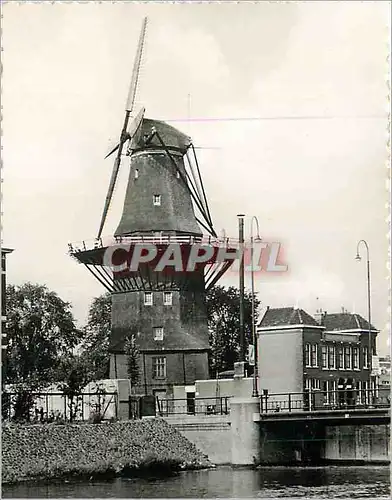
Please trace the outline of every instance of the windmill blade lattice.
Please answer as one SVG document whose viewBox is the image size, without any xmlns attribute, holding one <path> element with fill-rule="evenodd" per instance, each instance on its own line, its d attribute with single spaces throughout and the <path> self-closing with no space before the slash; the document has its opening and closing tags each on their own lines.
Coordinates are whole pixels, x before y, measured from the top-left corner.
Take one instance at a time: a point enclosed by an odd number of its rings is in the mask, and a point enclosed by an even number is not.
<svg viewBox="0 0 392 500">
<path fill-rule="evenodd" d="M 131 132 L 136 133 L 144 112 L 144 107 L 130 124 L 130 116 L 133 109 L 137 88 L 142 55 L 145 36 L 147 23 L 147 18 L 144 18 L 140 35 L 137 52 L 135 57 L 130 88 L 126 104 L 126 109 L 124 121 L 120 136 L 119 144 L 106 156 L 106 158 L 117 151 L 116 159 L 115 159 L 111 177 L 102 215 L 98 233 L 98 240 L 101 236 L 108 212 L 116 183 L 121 162 L 121 157 L 124 145 L 128 140 L 132 140 Z M 135 123 L 133 123 L 139 119 L 139 123 L 135 124 Z"/>
</svg>

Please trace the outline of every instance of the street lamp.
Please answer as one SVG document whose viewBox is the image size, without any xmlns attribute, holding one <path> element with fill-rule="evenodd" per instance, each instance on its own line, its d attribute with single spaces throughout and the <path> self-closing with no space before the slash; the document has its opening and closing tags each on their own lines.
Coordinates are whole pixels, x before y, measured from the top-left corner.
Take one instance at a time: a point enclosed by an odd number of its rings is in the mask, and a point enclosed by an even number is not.
<svg viewBox="0 0 392 500">
<path fill-rule="evenodd" d="M 254 355 L 253 385 L 252 397 L 258 397 L 257 380 L 257 355 L 256 338 L 255 315 L 255 303 L 254 280 L 254 265 L 253 258 L 254 250 L 253 245 L 255 241 L 260 241 L 261 240 L 259 232 L 259 223 L 257 217 L 253 215 L 251 222 L 251 286 L 251 304 L 252 308 L 251 312 L 252 330 L 252 336 Z M 253 237 L 253 224 L 255 221 L 257 228 L 257 235 L 255 239 Z"/>
<path fill-rule="evenodd" d="M 369 340 L 368 364 L 369 368 L 369 389 L 372 389 L 372 355 L 373 351 L 372 348 L 371 325 L 371 299 L 370 276 L 370 264 L 369 247 L 366 241 L 362 239 L 358 242 L 357 247 L 357 251 L 356 260 L 361 261 L 361 257 L 359 252 L 361 244 L 365 245 L 367 257 L 367 287 L 368 309 L 368 319 L 369 337 L 368 342 Z M 368 393 L 372 395 L 372 392 Z"/>
</svg>

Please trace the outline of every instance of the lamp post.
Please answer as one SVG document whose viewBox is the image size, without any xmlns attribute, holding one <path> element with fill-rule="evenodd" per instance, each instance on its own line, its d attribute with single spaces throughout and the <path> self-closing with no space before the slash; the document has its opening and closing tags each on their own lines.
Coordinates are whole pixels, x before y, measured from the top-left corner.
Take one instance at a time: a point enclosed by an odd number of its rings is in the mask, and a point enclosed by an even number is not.
<svg viewBox="0 0 392 500">
<path fill-rule="evenodd" d="M 257 356 L 255 318 L 255 303 L 254 280 L 254 261 L 253 257 L 254 253 L 253 223 L 255 222 L 257 227 L 257 231 L 256 242 L 261 240 L 259 232 L 259 223 L 257 217 L 253 215 L 251 222 L 251 286 L 251 310 L 252 332 L 252 336 L 254 355 L 253 385 L 252 397 L 258 397 L 257 380 Z"/>
<path fill-rule="evenodd" d="M 362 239 L 358 242 L 357 247 L 357 251 L 356 260 L 361 261 L 361 257 L 359 252 L 361 244 L 365 245 L 366 250 L 367 260 L 367 288 L 368 310 L 368 320 L 369 336 L 368 340 L 369 344 L 368 360 L 369 372 L 369 388 L 371 391 L 368 395 L 372 394 L 372 356 L 373 352 L 372 348 L 371 325 L 371 298 L 370 275 L 370 260 L 369 247 L 366 241 Z"/>
</svg>

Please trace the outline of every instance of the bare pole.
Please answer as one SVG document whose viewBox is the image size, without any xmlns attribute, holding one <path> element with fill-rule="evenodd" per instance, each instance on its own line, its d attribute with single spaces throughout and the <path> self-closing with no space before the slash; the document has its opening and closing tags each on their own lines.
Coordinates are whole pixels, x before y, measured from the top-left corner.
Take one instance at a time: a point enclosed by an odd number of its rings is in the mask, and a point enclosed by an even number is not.
<svg viewBox="0 0 392 500">
<path fill-rule="evenodd" d="M 239 232 L 240 259 L 239 274 L 239 280 L 240 302 L 240 361 L 243 362 L 245 361 L 245 339 L 244 316 L 244 261 L 243 256 L 244 234 L 244 214 L 238 214 Z"/>
<path fill-rule="evenodd" d="M 254 221 L 257 227 L 257 240 L 260 240 L 259 229 L 259 223 L 257 217 L 253 215 L 251 222 L 251 295 L 252 309 L 251 313 L 252 329 L 252 338 L 254 353 L 254 359 L 253 382 L 253 386 L 252 397 L 258 397 L 257 378 L 257 342 L 256 338 L 255 315 L 255 302 L 254 279 L 254 249 L 253 226 Z"/>
<path fill-rule="evenodd" d="M 362 260 L 359 252 L 361 243 L 365 246 L 366 250 L 367 262 L 367 294 L 368 316 L 368 343 L 369 347 L 368 354 L 369 378 L 369 388 L 370 390 L 369 395 L 372 394 L 372 359 L 373 351 L 372 347 L 371 322 L 371 292 L 370 269 L 370 255 L 368 243 L 363 239 L 358 242 L 357 247 L 357 251 L 356 260 Z"/>
</svg>

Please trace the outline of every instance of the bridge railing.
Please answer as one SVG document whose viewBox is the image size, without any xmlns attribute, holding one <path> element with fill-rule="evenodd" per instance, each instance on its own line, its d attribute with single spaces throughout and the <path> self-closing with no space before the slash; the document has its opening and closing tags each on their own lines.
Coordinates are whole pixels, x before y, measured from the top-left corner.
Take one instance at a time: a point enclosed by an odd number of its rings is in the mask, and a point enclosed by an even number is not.
<svg viewBox="0 0 392 500">
<path fill-rule="evenodd" d="M 205 398 L 175 399 L 156 399 L 156 414 L 161 416 L 178 415 L 185 415 L 183 414 L 192 415 L 225 415 L 230 413 L 230 397 L 209 397 Z"/>
<path fill-rule="evenodd" d="M 369 389 L 360 391 L 351 391 L 343 390 L 329 391 L 311 390 L 303 392 L 289 393 L 274 393 L 261 395 L 260 400 L 260 413 L 277 412 L 316 411 L 327 410 L 331 410 L 377 408 L 391 408 L 390 396 L 375 390 Z"/>
</svg>

